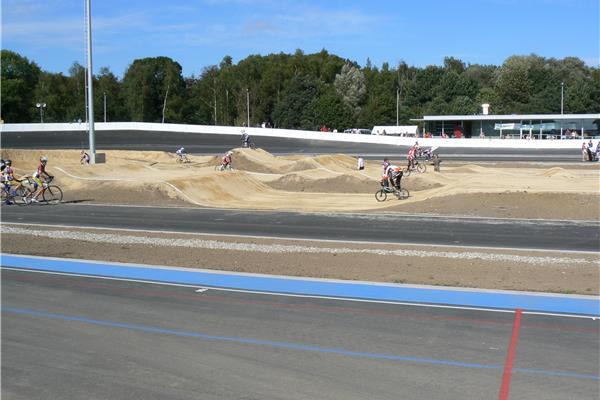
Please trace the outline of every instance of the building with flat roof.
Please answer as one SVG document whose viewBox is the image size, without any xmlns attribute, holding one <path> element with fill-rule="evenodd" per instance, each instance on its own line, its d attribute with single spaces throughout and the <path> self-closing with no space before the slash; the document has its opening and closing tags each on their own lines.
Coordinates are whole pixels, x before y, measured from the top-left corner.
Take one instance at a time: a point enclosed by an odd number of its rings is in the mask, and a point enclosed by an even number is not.
<svg viewBox="0 0 600 400">
<path fill-rule="evenodd" d="M 489 137 L 543 139 L 559 139 L 589 137 L 599 136 L 600 120 L 600 113 L 596 114 L 530 114 L 490 115 L 486 114 L 474 115 L 425 116 L 419 119 L 411 119 L 411 121 L 423 123 L 423 132 L 442 137 Z"/>
</svg>

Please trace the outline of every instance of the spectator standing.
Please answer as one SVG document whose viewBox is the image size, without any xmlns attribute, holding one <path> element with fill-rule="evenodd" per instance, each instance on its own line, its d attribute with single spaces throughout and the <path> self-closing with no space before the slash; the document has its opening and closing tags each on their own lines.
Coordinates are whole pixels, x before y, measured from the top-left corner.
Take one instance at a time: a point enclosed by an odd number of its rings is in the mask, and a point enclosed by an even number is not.
<svg viewBox="0 0 600 400">
<path fill-rule="evenodd" d="M 357 164 L 357 169 L 360 170 L 364 170 L 365 166 L 364 165 L 364 161 L 363 157 L 358 157 Z"/>
<path fill-rule="evenodd" d="M 588 159 L 588 150 L 587 145 L 585 141 L 584 140 L 581 148 L 582 156 L 582 161 L 587 161 Z"/>
</svg>

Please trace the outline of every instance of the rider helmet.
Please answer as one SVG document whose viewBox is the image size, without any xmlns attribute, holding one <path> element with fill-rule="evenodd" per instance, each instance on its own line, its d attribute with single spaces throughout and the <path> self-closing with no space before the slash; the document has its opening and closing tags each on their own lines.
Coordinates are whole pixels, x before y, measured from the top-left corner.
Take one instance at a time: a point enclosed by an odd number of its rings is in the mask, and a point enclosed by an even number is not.
<svg viewBox="0 0 600 400">
<path fill-rule="evenodd" d="M 40 157 L 40 161 L 42 164 L 46 164 L 48 160 L 49 159 L 45 156 L 41 156 L 43 157 Z"/>
<path fill-rule="evenodd" d="M 232 151 L 228 151 L 227 154 L 229 156 L 233 155 L 233 152 Z"/>
<path fill-rule="evenodd" d="M 7 166 L 11 166 L 12 162 L 10 159 L 6 159 L 8 160 L 5 160 L 5 165 Z"/>
</svg>

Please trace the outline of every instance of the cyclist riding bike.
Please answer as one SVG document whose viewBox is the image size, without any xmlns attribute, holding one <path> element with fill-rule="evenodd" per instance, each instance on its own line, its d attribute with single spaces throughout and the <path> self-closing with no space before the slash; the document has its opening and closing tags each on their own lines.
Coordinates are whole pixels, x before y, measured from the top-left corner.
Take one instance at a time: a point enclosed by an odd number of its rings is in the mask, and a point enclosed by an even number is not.
<svg viewBox="0 0 600 400">
<path fill-rule="evenodd" d="M 12 167 L 12 162 L 10 159 L 4 161 L 4 167 L 2 173 L 2 178 L 5 185 L 10 186 L 12 185 L 12 182 L 18 182 L 18 183 L 22 182 L 21 180 L 17 179 L 14 175 L 14 171 Z"/>
<path fill-rule="evenodd" d="M 409 150 L 407 158 L 408 160 L 408 169 L 413 169 L 415 165 L 416 155 L 419 148 L 418 142 L 416 142 Z"/>
<path fill-rule="evenodd" d="M 184 147 L 181 147 L 175 152 L 177 156 L 178 156 L 180 161 L 184 161 L 187 159 L 186 152 Z"/>
<path fill-rule="evenodd" d="M 2 162 L 2 173 L 1 178 L 2 182 L 2 186 L 1 190 L 6 191 L 8 194 L 11 189 L 16 189 L 23 181 L 18 179 L 14 176 L 14 171 L 12 167 L 12 161 L 10 160 L 3 161 Z M 6 204 L 12 204 L 7 198 Z M 12 187 L 14 183 L 19 183 L 13 188 Z"/>
<path fill-rule="evenodd" d="M 403 172 L 401 168 L 393 164 L 389 164 L 383 176 L 386 177 L 387 182 L 384 182 L 384 186 L 387 187 L 391 186 L 397 190 L 400 190 L 400 182 L 403 175 Z"/>
<path fill-rule="evenodd" d="M 46 166 L 48 159 L 43 155 L 40 159 L 40 163 L 36 171 L 32 174 L 32 178 L 34 187 L 34 192 L 29 198 L 29 202 L 38 202 L 37 198 L 41 193 L 44 188 L 44 183 L 42 180 L 43 176 L 47 179 L 53 179 L 53 176 L 49 175 L 46 170 Z"/>
<path fill-rule="evenodd" d="M 233 152 L 232 151 L 228 151 L 222 158 L 222 162 L 221 167 L 223 169 L 232 167 L 231 166 Z"/>
<path fill-rule="evenodd" d="M 242 146 L 243 148 L 247 148 L 250 147 L 250 137 L 248 133 L 244 130 L 242 130 L 241 140 L 242 142 Z"/>
<path fill-rule="evenodd" d="M 82 150 L 80 154 L 81 156 L 80 160 L 80 164 L 84 165 L 90 163 L 90 157 L 88 153 L 83 150 Z"/>
</svg>

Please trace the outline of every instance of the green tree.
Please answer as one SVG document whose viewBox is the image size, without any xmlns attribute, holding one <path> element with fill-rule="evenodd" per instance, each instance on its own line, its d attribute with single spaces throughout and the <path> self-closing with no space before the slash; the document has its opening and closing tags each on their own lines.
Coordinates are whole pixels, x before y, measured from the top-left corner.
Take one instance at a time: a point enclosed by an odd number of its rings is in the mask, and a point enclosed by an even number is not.
<svg viewBox="0 0 600 400">
<path fill-rule="evenodd" d="M 310 104 L 316 99 L 319 94 L 318 86 L 314 79 L 306 74 L 302 76 L 295 76 L 290 80 L 289 84 L 282 94 L 282 100 L 277 104 L 273 113 L 273 120 L 278 127 L 292 129 L 301 127 L 310 128 L 304 125 L 306 120 L 304 114 Z"/>
<path fill-rule="evenodd" d="M 133 121 L 158 122 L 162 121 L 164 99 L 167 95 L 167 106 L 165 112 L 165 121 L 172 122 L 178 122 L 182 120 L 183 98 L 185 85 L 180 64 L 167 57 L 136 59 L 125 73 L 123 80 L 123 93 L 130 117 Z"/>
<path fill-rule="evenodd" d="M 351 128 L 353 124 L 353 118 L 352 111 L 333 90 L 329 90 L 313 101 L 308 107 L 303 116 L 302 127 L 305 129 L 315 129 L 324 125 L 331 129 L 337 129 L 341 131 L 347 128 Z"/>
<path fill-rule="evenodd" d="M 34 63 L 14 52 L 9 50 L 1 50 L 1 81 L 0 83 L 2 92 L 1 96 L 0 113 L 0 119 L 10 123 L 16 123 L 31 122 L 36 114 L 34 91 L 38 81 L 41 71 L 39 67 Z"/>
<path fill-rule="evenodd" d="M 107 122 L 112 122 L 127 121 L 130 119 L 128 114 L 123 95 L 123 88 L 122 84 L 116 76 L 112 73 L 108 67 L 102 67 L 99 72 L 99 75 L 95 78 L 94 89 L 95 121 L 104 121 L 104 99 L 106 94 L 106 118 Z"/>
<path fill-rule="evenodd" d="M 363 102 L 367 94 L 367 90 L 364 73 L 356 67 L 348 63 L 342 67 L 342 68 L 340 73 L 336 75 L 334 83 L 335 89 L 337 93 L 348 107 L 357 115 L 360 110 L 360 106 Z"/>
</svg>

